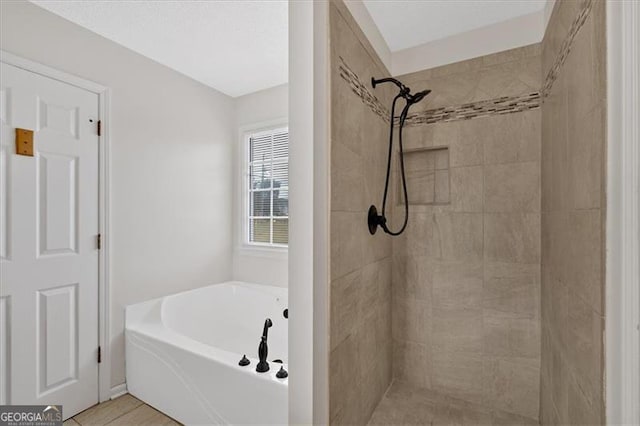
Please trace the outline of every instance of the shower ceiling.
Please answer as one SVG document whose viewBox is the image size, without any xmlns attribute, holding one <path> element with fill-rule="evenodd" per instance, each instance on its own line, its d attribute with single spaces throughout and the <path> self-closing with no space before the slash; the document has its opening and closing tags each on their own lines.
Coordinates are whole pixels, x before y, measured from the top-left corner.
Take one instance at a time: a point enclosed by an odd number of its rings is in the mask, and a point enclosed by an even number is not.
<svg viewBox="0 0 640 426">
<path fill-rule="evenodd" d="M 374 0 L 364 0 L 365 5 L 386 42 L 392 52 L 413 47 L 430 42 L 513 19 L 522 16 L 541 12 L 545 7 L 547 0 L 493 0 L 489 1 L 463 0 L 454 1 L 448 0 L 411 1 L 405 0 L 386 1 Z"/>
</svg>

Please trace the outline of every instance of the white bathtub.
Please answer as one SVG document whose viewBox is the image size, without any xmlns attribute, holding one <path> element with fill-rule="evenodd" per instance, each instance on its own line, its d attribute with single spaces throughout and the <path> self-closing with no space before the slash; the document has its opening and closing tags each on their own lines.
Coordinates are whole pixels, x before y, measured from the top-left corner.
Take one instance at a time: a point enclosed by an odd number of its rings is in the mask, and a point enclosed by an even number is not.
<svg viewBox="0 0 640 426">
<path fill-rule="evenodd" d="M 126 375 L 128 392 L 177 420 L 189 425 L 220 424 L 287 424 L 287 396 L 288 380 L 275 378 L 280 365 L 271 361 L 279 358 L 287 370 L 287 321 L 282 314 L 287 305 L 287 289 L 237 282 L 230 282 L 209 286 L 126 307 Z M 266 317 L 274 322 L 269 331 L 268 339 L 270 371 L 263 373 L 256 372 L 258 346 Z M 245 353 L 252 363 L 245 367 L 238 366 L 238 362 Z"/>
</svg>

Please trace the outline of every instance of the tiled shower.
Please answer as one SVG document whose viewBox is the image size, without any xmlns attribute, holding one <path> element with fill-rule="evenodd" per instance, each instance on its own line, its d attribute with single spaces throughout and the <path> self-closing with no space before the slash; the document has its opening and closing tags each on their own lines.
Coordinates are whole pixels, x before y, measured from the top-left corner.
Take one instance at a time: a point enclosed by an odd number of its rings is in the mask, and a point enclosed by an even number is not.
<svg viewBox="0 0 640 426">
<path fill-rule="evenodd" d="M 605 68 L 604 1 L 557 1 L 542 43 L 396 77 L 414 90 L 432 89 L 431 94 L 411 109 L 403 135 L 410 212 L 408 229 L 399 237 L 368 233 L 366 215 L 369 205 L 379 203 L 384 185 L 388 144 L 389 108 L 394 89 L 370 86 L 370 78 L 390 75 L 341 0 L 330 3 L 331 91 L 331 205 L 330 418 L 332 424 L 599 424 L 604 422 L 602 383 L 604 313 L 602 308 L 604 236 Z M 399 152 L 395 151 L 391 189 L 392 223 L 398 229 L 404 214 L 397 168 Z"/>
</svg>

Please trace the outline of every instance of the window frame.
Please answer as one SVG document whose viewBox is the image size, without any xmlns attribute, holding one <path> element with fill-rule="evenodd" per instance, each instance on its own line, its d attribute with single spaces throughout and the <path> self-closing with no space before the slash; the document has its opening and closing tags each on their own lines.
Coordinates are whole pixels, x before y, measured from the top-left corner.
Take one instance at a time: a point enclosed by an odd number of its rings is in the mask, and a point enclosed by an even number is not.
<svg viewBox="0 0 640 426">
<path fill-rule="evenodd" d="M 252 242 L 249 240 L 250 234 L 250 197 L 252 193 L 249 189 L 250 137 L 255 134 L 265 132 L 273 131 L 278 129 L 287 128 L 287 134 L 289 126 L 287 118 L 276 120 L 240 127 L 239 171 L 240 170 L 239 188 L 237 188 L 237 194 L 240 209 L 238 232 L 238 249 L 246 254 L 262 256 L 275 256 L 277 257 L 288 254 L 288 245 L 273 243 Z M 289 159 L 287 156 L 287 168 L 289 164 Z M 283 216 L 283 218 L 289 219 L 289 216 Z M 273 215 L 269 218 L 273 219 Z"/>
</svg>

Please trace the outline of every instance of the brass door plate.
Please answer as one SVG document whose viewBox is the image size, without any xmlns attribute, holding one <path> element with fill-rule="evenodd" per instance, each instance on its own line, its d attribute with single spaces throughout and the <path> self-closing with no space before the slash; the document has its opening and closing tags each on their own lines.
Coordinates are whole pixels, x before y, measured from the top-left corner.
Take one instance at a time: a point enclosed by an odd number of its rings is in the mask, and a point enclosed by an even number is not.
<svg viewBox="0 0 640 426">
<path fill-rule="evenodd" d="M 33 134 L 33 130 L 24 129 L 16 128 L 16 153 L 19 155 L 30 156 L 34 156 Z"/>
</svg>

